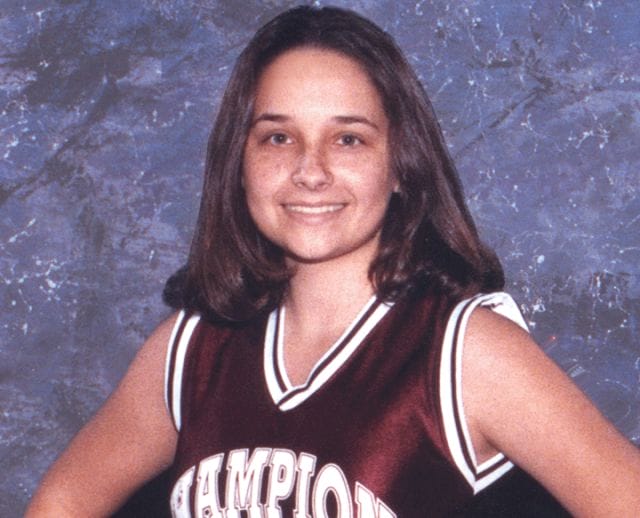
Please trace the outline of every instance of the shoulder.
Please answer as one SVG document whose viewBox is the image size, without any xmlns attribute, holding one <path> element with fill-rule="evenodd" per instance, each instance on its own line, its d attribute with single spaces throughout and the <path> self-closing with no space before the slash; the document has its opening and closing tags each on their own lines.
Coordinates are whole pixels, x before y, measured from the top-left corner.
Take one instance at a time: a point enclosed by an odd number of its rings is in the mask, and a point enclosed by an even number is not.
<svg viewBox="0 0 640 518">
<path fill-rule="evenodd" d="M 163 373 L 166 360 L 172 337 L 176 330 L 177 324 L 180 319 L 180 314 L 176 312 L 160 323 L 149 336 L 137 353 L 123 381 L 130 383 L 138 383 L 146 385 L 145 380 L 157 380 Z"/>
<path fill-rule="evenodd" d="M 116 393 L 120 392 L 136 394 L 140 392 L 150 395 L 155 393 L 157 401 L 162 401 L 163 388 L 165 379 L 165 371 L 167 356 L 171 345 L 171 341 L 180 320 L 180 315 L 177 311 L 159 324 L 147 339 L 136 355 L 120 385 Z"/>
<path fill-rule="evenodd" d="M 140 350 L 138 356 L 147 357 L 152 354 L 164 357 L 170 344 L 171 339 L 181 318 L 182 312 L 175 312 L 163 321 L 154 329 L 145 342 Z"/>
<path fill-rule="evenodd" d="M 535 407 L 538 398 L 545 394 L 548 388 L 557 384 L 564 385 L 566 381 L 564 374 L 533 340 L 525 329 L 513 321 L 498 313 L 479 306 L 470 314 L 464 338 L 464 350 L 462 361 L 463 396 L 469 420 L 473 426 L 479 424 L 486 431 L 487 426 L 510 426 L 510 416 L 519 413 L 520 406 Z"/>
<path fill-rule="evenodd" d="M 475 390 L 482 393 L 486 390 L 481 387 L 490 387 L 514 390 L 525 390 L 529 383 L 548 383 L 551 377 L 564 376 L 554 363 L 534 341 L 526 330 L 515 322 L 499 313 L 480 306 L 470 314 L 464 338 L 463 372 L 465 388 L 469 394 Z"/>
<path fill-rule="evenodd" d="M 42 512 L 49 516 L 64 515 L 62 507 L 75 516 L 110 516 L 133 490 L 169 466 L 174 456 L 177 436 L 163 402 L 163 367 L 170 336 L 177 320 L 177 314 L 168 318 L 158 326 L 142 346 L 121 382 L 97 414 L 81 430 L 46 475 L 29 511 L 35 516 Z"/>
<path fill-rule="evenodd" d="M 539 349 L 530 336 L 527 330 L 513 320 L 497 312 L 485 307 L 477 307 L 470 313 L 464 338 L 465 350 L 465 357 L 481 364 L 492 359 L 496 361 L 507 361 L 510 357 L 528 353 L 538 356 Z"/>
<path fill-rule="evenodd" d="M 464 342 L 462 389 L 467 418 L 473 441 L 479 450 L 490 451 L 493 447 L 530 473 L 546 487 L 573 513 L 578 515 L 631 516 L 627 511 L 640 505 L 637 495 L 640 484 L 640 456 L 635 448 L 622 438 L 564 373 L 520 327 L 498 314 L 479 308 L 470 315 Z"/>
<path fill-rule="evenodd" d="M 529 336 L 527 326 L 515 301 L 506 293 L 498 292 L 489 294 L 480 294 L 457 303 L 452 309 L 447 322 L 443 345 L 443 369 L 447 369 L 446 361 L 455 362 L 455 368 L 459 372 L 466 401 L 472 389 L 475 395 L 478 383 L 483 388 L 494 382 L 503 381 L 506 373 L 517 369 L 519 362 L 528 355 L 532 355 L 538 360 L 547 358 Z"/>
<path fill-rule="evenodd" d="M 494 341 L 496 336 L 515 333 L 526 337 L 526 325 L 515 302 L 508 294 L 500 292 L 485 294 L 480 294 L 453 304 L 449 304 L 439 363 L 439 397 L 445 435 L 450 453 L 457 466 L 475 492 L 482 490 L 508 471 L 512 465 L 479 431 L 476 421 L 477 414 L 482 414 L 487 395 L 491 395 L 493 389 L 484 391 L 490 386 L 491 379 L 486 380 L 479 391 L 475 386 L 481 384 L 482 377 L 496 375 L 477 342 L 487 343 Z M 484 370 L 478 370 L 475 356 L 482 357 Z M 469 373 L 469 364 L 474 366 L 474 372 Z"/>
<path fill-rule="evenodd" d="M 474 423 L 489 421 L 493 427 L 497 423 L 508 424 L 510 415 L 516 415 L 514 411 L 522 405 L 534 408 L 540 396 L 545 394 L 550 386 L 567 384 L 565 375 L 534 341 L 525 329 L 502 315 L 485 308 L 476 308 L 470 316 L 464 339 L 464 352 L 462 358 L 462 370 L 463 396 L 469 419 Z"/>
<path fill-rule="evenodd" d="M 463 339 L 464 346 L 461 361 L 461 389 L 467 425 L 474 449 L 480 459 L 490 458 L 500 452 L 516 463 L 528 467 L 531 453 L 523 450 L 523 438 L 529 436 L 546 436 L 544 415 L 557 404 L 568 405 L 580 395 L 568 382 L 564 374 L 546 355 L 531 338 L 526 330 L 512 320 L 497 312 L 484 307 L 476 307 L 469 315 Z M 558 393 L 553 393 L 557 388 L 564 394 L 554 401 Z M 546 437 L 541 443 L 551 439 Z"/>
</svg>

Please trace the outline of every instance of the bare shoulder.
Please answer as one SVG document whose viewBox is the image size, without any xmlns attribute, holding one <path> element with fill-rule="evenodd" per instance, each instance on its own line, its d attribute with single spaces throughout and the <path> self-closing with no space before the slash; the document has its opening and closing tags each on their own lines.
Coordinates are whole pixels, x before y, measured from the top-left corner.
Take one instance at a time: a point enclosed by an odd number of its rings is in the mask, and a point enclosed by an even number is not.
<svg viewBox="0 0 640 518">
<path fill-rule="evenodd" d="M 513 321 L 487 308 L 479 307 L 472 312 L 467 327 L 465 338 L 465 348 L 470 348 L 471 352 L 490 353 L 509 353 L 516 343 L 520 347 L 535 346 L 528 333 Z"/>
<path fill-rule="evenodd" d="M 158 373 L 158 366 L 164 365 L 172 333 L 179 315 L 177 312 L 159 324 L 145 342 L 138 352 L 127 373 L 123 381 L 124 382 L 129 378 L 135 377 L 139 374 L 149 374 L 148 370 L 153 369 L 154 376 L 157 377 Z M 163 373 L 162 368 L 159 372 Z"/>
<path fill-rule="evenodd" d="M 468 408 L 468 416 L 478 423 L 484 434 L 494 439 L 502 435 L 500 430 L 533 426 L 530 422 L 524 423 L 511 416 L 522 416 L 525 411 L 531 413 L 549 412 L 561 413 L 576 405 L 591 406 L 585 396 L 533 340 L 527 332 L 510 320 L 486 308 L 478 308 L 471 314 L 465 336 L 463 362 L 463 387 L 465 404 Z"/>
<path fill-rule="evenodd" d="M 137 412 L 142 411 L 147 419 L 152 418 L 156 424 L 170 419 L 164 403 L 165 369 L 166 359 L 173 331 L 179 314 L 175 313 L 160 324 L 152 333 L 142 346 L 135 357 L 121 382 L 101 411 L 107 409 L 111 410 L 120 405 L 126 410 L 130 404 Z M 147 426 L 143 420 L 136 420 L 142 427 Z M 143 408 L 138 408 L 142 402 Z"/>
<path fill-rule="evenodd" d="M 464 342 L 462 388 L 464 405 L 474 447 L 481 451 L 500 451 L 539 480 L 576 516 L 640 516 L 640 455 L 635 447 L 619 434 L 572 381 L 516 323 L 487 309 L 477 308 L 470 317 Z"/>
<path fill-rule="evenodd" d="M 137 488 L 169 465 L 174 455 L 177 434 L 164 402 L 164 365 L 171 335 L 177 318 L 177 313 L 161 323 L 145 342 L 139 351 L 119 385 L 100 410 L 82 429 L 46 474 L 27 512 L 27 516 L 107 516 L 114 512 L 125 499 Z"/>
<path fill-rule="evenodd" d="M 547 375 L 561 375 L 560 371 L 534 341 L 526 331 L 513 321 L 487 308 L 479 307 L 472 312 L 467 327 L 464 342 L 464 363 L 465 375 L 470 382 L 479 377 L 482 384 L 502 383 L 515 383 L 527 373 L 533 373 L 541 369 Z"/>
<path fill-rule="evenodd" d="M 513 428 L 522 424 L 516 420 L 512 423 L 510 417 L 521 408 L 530 408 L 536 403 L 530 399 L 534 396 L 528 384 L 539 384 L 541 389 L 554 382 L 553 378 L 562 376 L 560 372 L 532 340 L 527 332 L 511 320 L 484 307 L 477 307 L 470 316 L 464 337 L 462 391 L 466 416 L 476 453 L 482 459 L 489 458 L 499 451 L 507 453 L 510 444 L 505 444 L 503 436 L 508 437 Z M 519 430 L 520 435 L 526 431 Z"/>
</svg>

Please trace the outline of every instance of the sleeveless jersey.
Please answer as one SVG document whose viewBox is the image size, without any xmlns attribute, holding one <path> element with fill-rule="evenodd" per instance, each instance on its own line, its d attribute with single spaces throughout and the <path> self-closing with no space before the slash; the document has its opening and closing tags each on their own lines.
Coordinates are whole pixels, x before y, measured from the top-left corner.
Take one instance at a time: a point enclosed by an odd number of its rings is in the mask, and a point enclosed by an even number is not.
<svg viewBox="0 0 640 518">
<path fill-rule="evenodd" d="M 501 453 L 479 465 L 470 440 L 461 399 L 461 369 L 463 340 L 468 318 L 476 306 L 487 306 L 527 328 L 514 301 L 504 293 L 480 295 L 453 305 L 446 297 L 432 296 L 400 301 L 392 306 L 372 299 L 340 338 L 314 366 L 305 384 L 294 387 L 287 377 L 283 358 L 283 309 L 243 326 L 216 326 L 194 314 L 180 313 L 173 331 L 167 359 L 166 380 L 167 404 L 179 433 L 170 503 L 174 517 L 406 518 L 450 515 L 468 502 L 474 494 L 496 481 L 513 466 Z"/>
</svg>

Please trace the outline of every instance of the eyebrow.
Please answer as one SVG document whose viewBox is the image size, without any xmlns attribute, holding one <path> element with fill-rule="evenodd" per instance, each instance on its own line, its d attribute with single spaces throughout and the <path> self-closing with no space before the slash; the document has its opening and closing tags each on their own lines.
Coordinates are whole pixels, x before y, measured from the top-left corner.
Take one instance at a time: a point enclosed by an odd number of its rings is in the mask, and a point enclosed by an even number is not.
<svg viewBox="0 0 640 518">
<path fill-rule="evenodd" d="M 264 121 L 271 122 L 286 122 L 290 120 L 290 117 L 284 115 L 268 113 L 264 113 L 258 117 L 253 120 L 251 124 L 252 127 L 259 123 Z"/>
<path fill-rule="evenodd" d="M 336 116 L 332 118 L 337 122 L 344 124 L 364 124 L 369 126 L 377 130 L 380 130 L 377 124 L 365 117 L 361 116 Z"/>
<path fill-rule="evenodd" d="M 340 115 L 330 118 L 334 121 L 341 124 L 365 124 L 379 131 L 379 126 L 366 117 L 354 115 Z M 252 121 L 252 127 L 259 123 L 264 121 L 269 122 L 287 122 L 291 120 L 291 117 L 285 115 L 272 113 L 263 113 Z"/>
</svg>

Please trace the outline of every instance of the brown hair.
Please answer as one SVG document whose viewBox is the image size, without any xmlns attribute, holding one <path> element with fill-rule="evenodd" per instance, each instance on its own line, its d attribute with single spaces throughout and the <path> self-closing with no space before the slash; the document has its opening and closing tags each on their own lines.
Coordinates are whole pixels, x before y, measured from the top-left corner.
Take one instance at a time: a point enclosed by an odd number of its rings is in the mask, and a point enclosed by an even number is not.
<svg viewBox="0 0 640 518">
<path fill-rule="evenodd" d="M 170 305 L 196 309 L 216 320 L 243 321 L 274 307 L 281 301 L 291 275 L 285 264 L 282 252 L 259 233 L 249 214 L 241 184 L 244 145 L 249 131 L 258 79 L 267 65 L 284 52 L 298 47 L 314 47 L 337 51 L 357 61 L 367 72 L 380 94 L 389 122 L 391 165 L 399 183 L 399 192 L 392 196 L 383 225 L 378 255 L 371 265 L 369 275 L 379 297 L 388 300 L 396 300 L 407 293 L 429 289 L 439 291 L 457 298 L 477 292 L 501 289 L 504 283 L 503 271 L 495 253 L 482 244 L 465 203 L 461 184 L 427 95 L 412 69 L 390 36 L 370 21 L 348 10 L 302 6 L 284 12 L 259 29 L 237 60 L 225 92 L 208 145 L 203 192 L 198 220 L 187 265 L 170 278 L 165 289 L 165 299 Z"/>
</svg>

